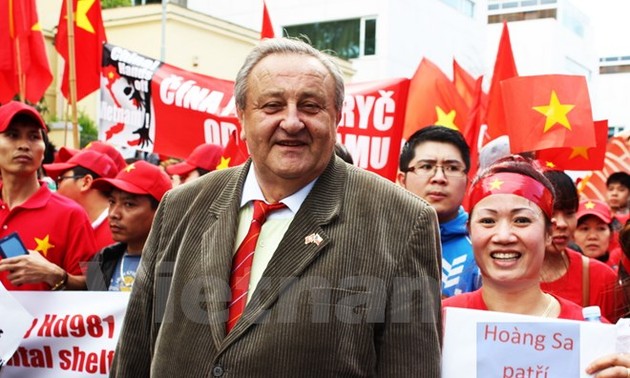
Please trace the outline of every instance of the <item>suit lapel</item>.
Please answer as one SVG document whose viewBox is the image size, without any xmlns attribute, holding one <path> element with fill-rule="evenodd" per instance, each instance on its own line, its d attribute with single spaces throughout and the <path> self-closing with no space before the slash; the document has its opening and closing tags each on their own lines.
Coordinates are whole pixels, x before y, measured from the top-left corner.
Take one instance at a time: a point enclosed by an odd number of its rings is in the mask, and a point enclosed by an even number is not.
<svg viewBox="0 0 630 378">
<path fill-rule="evenodd" d="M 210 221 L 207 231 L 203 233 L 201 243 L 201 256 L 200 261 L 203 274 L 205 292 L 204 292 L 212 338 L 217 351 L 225 339 L 225 324 L 227 317 L 227 303 L 230 297 L 229 285 L 234 242 L 238 223 L 238 215 L 243 184 L 250 165 L 249 161 L 240 170 L 235 173 L 229 183 L 215 200 L 211 202 L 208 209 Z"/>
<path fill-rule="evenodd" d="M 329 243 L 330 239 L 324 227 L 339 215 L 344 188 L 346 172 L 344 163 L 338 162 L 333 158 L 325 171 L 319 178 L 294 218 L 263 274 L 265 287 L 256 289 L 241 318 L 232 330 L 226 337 L 224 347 L 240 336 L 276 302 L 281 292 L 298 278 L 316 259 Z M 317 235 L 322 239 L 319 243 L 310 242 L 306 237 Z"/>
</svg>

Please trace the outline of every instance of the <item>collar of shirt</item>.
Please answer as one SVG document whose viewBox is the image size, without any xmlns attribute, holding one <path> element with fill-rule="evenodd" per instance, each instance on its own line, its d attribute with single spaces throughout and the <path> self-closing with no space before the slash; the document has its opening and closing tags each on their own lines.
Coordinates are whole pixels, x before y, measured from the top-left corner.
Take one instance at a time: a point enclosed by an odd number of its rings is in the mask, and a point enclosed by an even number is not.
<svg viewBox="0 0 630 378">
<path fill-rule="evenodd" d="M 267 219 L 281 219 L 293 216 L 296 214 L 317 180 L 315 179 L 295 193 L 281 200 L 288 208 L 272 212 Z M 266 202 L 261 189 L 258 183 L 254 170 L 254 163 L 252 162 L 245 180 L 240 206 L 242 208 L 250 202 L 254 200 L 262 200 Z"/>
</svg>

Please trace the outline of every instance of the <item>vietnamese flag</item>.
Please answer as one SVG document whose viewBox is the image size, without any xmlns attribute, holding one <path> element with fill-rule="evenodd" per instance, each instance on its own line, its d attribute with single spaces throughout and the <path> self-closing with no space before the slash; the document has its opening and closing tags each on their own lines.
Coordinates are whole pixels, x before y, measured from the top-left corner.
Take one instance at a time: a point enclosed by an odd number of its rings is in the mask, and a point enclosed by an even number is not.
<svg viewBox="0 0 630 378">
<path fill-rule="evenodd" d="M 586 80 L 583 76 L 565 75 L 541 75 L 539 76 L 517 77 L 503 81 L 501 86 L 510 142 L 510 149 L 512 153 L 516 153 L 561 147 L 595 147 L 595 133 L 590 102 Z"/>
<path fill-rule="evenodd" d="M 17 94 L 32 103 L 37 103 L 43 97 L 53 78 L 49 65 L 45 47 L 44 39 L 38 19 L 35 0 L 1 0 L 0 5 L 0 103 L 9 102 Z"/>
<path fill-rule="evenodd" d="M 554 169 L 561 170 L 598 170 L 603 168 L 606 151 L 606 145 L 608 137 L 608 120 L 594 121 L 596 146 L 592 147 L 578 147 L 554 148 L 537 151 L 536 156 L 543 166 Z"/>
<path fill-rule="evenodd" d="M 63 0 L 55 43 L 56 49 L 65 61 L 61 90 L 65 98 L 69 100 L 69 72 L 70 74 L 68 47 L 67 9 L 66 1 L 72 1 L 74 13 L 74 34 L 77 96 L 76 101 L 80 100 L 94 91 L 100 88 L 100 75 L 103 43 L 107 41 L 102 19 L 100 0 Z"/>
<path fill-rule="evenodd" d="M 490 88 L 488 94 L 488 101 L 485 119 L 487 126 L 487 138 L 486 142 L 507 134 L 507 128 L 504 110 L 501 81 L 518 76 L 511 45 L 508 27 L 506 22 L 504 22 L 491 82 Z"/>
<path fill-rule="evenodd" d="M 606 150 L 603 169 L 599 170 L 593 171 L 578 183 L 578 192 L 587 198 L 598 199 L 605 201 L 606 197 L 606 180 L 610 174 L 621 171 L 630 172 L 630 136 L 626 135 L 617 135 L 609 139 L 606 145 Z"/>
<path fill-rule="evenodd" d="M 453 59 L 453 82 L 458 93 L 462 98 L 470 109 L 473 105 L 475 93 L 476 80 L 466 71 L 461 67 L 455 59 Z"/>
<path fill-rule="evenodd" d="M 275 36 L 274 30 L 271 21 L 265 1 L 263 1 L 263 14 L 262 27 L 260 37 L 260 39 L 270 38 L 274 38 Z"/>
<path fill-rule="evenodd" d="M 465 102 L 457 92 L 455 86 L 447 76 L 433 63 L 426 58 L 423 58 L 410 82 L 406 109 L 403 138 L 406 139 L 417 130 L 430 125 L 441 125 L 462 132 L 467 119 L 468 107 Z"/>
<path fill-rule="evenodd" d="M 233 131 L 230 136 L 221 156 L 220 161 L 215 170 L 220 170 L 239 165 L 246 161 L 249 155 L 245 144 L 238 143 L 237 131 Z"/>
</svg>

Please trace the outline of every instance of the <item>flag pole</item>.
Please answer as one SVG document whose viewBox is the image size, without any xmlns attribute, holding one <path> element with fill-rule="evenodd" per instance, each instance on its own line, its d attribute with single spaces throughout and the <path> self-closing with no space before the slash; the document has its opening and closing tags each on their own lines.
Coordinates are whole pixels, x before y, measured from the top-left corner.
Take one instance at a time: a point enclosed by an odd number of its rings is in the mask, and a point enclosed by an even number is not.
<svg viewBox="0 0 630 378">
<path fill-rule="evenodd" d="M 8 6 L 9 8 L 9 28 L 10 36 L 14 39 L 15 46 L 17 65 L 18 86 L 19 96 L 20 102 L 25 102 L 25 79 L 22 68 L 21 55 L 19 39 L 15 31 L 15 25 L 13 5 L 13 0 L 9 0 Z"/>
<path fill-rule="evenodd" d="M 78 124 L 76 100 L 77 96 L 76 79 L 75 39 L 74 38 L 74 23 L 73 0 L 66 0 L 67 25 L 68 47 L 69 85 L 69 98 L 72 114 L 72 131 L 74 148 L 80 148 Z"/>
</svg>

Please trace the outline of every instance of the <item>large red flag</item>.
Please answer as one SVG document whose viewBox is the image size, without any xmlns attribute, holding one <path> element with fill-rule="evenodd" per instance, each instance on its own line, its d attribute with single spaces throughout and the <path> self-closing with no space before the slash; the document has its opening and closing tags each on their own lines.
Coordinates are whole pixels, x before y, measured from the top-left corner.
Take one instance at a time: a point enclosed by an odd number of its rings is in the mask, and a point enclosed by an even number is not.
<svg viewBox="0 0 630 378">
<path fill-rule="evenodd" d="M 595 147 L 595 134 L 589 95 L 586 81 L 583 76 L 565 75 L 541 75 L 537 76 L 517 77 L 506 80 L 501 83 L 504 107 L 510 140 L 510 151 L 514 153 L 561 147 Z"/>
<path fill-rule="evenodd" d="M 608 134 L 608 120 L 594 121 L 596 146 L 592 147 L 565 147 L 547 149 L 538 151 L 536 155 L 538 160 L 545 166 L 550 168 L 562 170 L 601 170 L 604 166 L 604 160 L 606 152 L 606 146 Z"/>
<path fill-rule="evenodd" d="M 487 95 L 482 90 L 483 75 L 481 76 L 475 81 L 472 106 L 469 113 L 463 135 L 470 149 L 470 169 L 468 173 L 469 183 L 470 183 L 477 173 L 479 164 L 479 141 L 481 134 L 482 117 L 484 113 L 487 100 Z M 465 209 L 469 212 L 469 199 L 466 195 L 462 204 Z"/>
<path fill-rule="evenodd" d="M 500 82 L 503 80 L 518 76 L 511 45 L 508 27 L 506 22 L 504 22 L 490 87 L 488 94 L 488 101 L 485 119 L 487 126 L 487 141 L 495 139 L 500 136 L 507 134 L 507 129 L 504 111 Z"/>
<path fill-rule="evenodd" d="M 239 165 L 247 160 L 248 156 L 247 148 L 244 143 L 239 143 L 238 140 L 237 131 L 233 131 L 230 135 L 228 142 L 225 147 L 221 157 L 220 162 L 215 169 L 219 170 Z"/>
<path fill-rule="evenodd" d="M 102 19 L 100 0 L 71 0 L 73 4 L 74 16 L 74 33 L 76 76 L 77 102 L 100 87 L 100 73 L 102 57 L 102 45 L 107 41 Z M 67 9 L 66 0 L 64 0 L 61 10 L 55 44 L 56 49 L 65 61 L 61 90 L 65 98 L 69 100 L 69 72 L 70 74 L 68 47 Z"/>
<path fill-rule="evenodd" d="M 410 82 L 404 125 L 403 138 L 406 139 L 417 130 L 430 125 L 440 125 L 463 132 L 463 128 L 466 122 L 468 112 L 468 108 L 465 102 L 458 93 L 453 83 L 437 66 L 426 58 L 423 58 Z"/>
<path fill-rule="evenodd" d="M 265 1 L 263 1 L 263 14 L 262 27 L 260 37 L 260 39 L 269 38 L 274 38 L 275 36 L 274 30 L 271 21 Z"/>
<path fill-rule="evenodd" d="M 35 0 L 1 0 L 0 5 L 0 103 L 6 103 L 18 94 L 34 104 L 40 100 L 53 79 L 45 49 L 44 39 L 38 19 Z"/>
<path fill-rule="evenodd" d="M 458 93 L 464 100 L 467 106 L 470 108 L 473 106 L 475 91 L 476 80 L 466 71 L 461 67 L 455 59 L 453 59 L 453 82 Z"/>
</svg>

